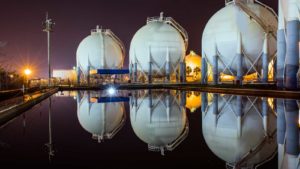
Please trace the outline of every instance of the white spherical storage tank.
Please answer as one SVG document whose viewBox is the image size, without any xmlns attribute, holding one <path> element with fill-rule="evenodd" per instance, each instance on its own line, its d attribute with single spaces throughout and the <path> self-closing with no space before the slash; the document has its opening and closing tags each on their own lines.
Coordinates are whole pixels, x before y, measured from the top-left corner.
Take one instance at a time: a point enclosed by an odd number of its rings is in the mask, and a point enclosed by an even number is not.
<svg viewBox="0 0 300 169">
<path fill-rule="evenodd" d="M 125 120 L 125 110 L 124 103 L 120 102 L 112 103 L 97 103 L 97 97 L 93 97 L 92 98 L 93 94 L 89 94 L 85 92 L 82 99 L 78 102 L 77 113 L 78 120 L 81 126 L 88 132 L 92 134 L 93 138 L 100 142 L 104 139 L 111 139 L 121 128 L 124 124 Z"/>
<path fill-rule="evenodd" d="M 130 117 L 131 125 L 135 134 L 144 142 L 148 144 L 149 151 L 160 151 L 164 155 L 165 150 L 171 151 L 177 147 L 186 137 L 188 133 L 188 124 L 185 107 L 180 107 L 177 101 L 176 102 L 176 97 L 169 93 L 165 93 L 162 91 L 149 91 L 147 92 L 141 91 L 134 93 L 131 99 L 132 103 L 130 107 Z"/>
<path fill-rule="evenodd" d="M 222 160 L 226 161 L 227 165 L 233 168 L 254 168 L 268 161 L 274 157 L 277 151 L 276 133 L 277 135 L 276 115 L 273 111 L 266 98 L 261 99 L 261 98 L 238 96 L 226 95 L 223 96 L 215 94 L 212 103 L 205 112 L 202 112 L 202 128 L 205 141 L 211 151 Z"/>
<path fill-rule="evenodd" d="M 88 75 L 90 70 L 97 69 L 122 69 L 125 56 L 125 49 L 123 43 L 108 29 L 100 29 L 97 25 L 97 28 L 91 31 L 91 34 L 82 40 L 78 47 L 76 56 L 77 60 L 77 66 L 82 72 L 86 76 Z"/>
<path fill-rule="evenodd" d="M 130 69 L 134 76 L 139 76 L 134 80 L 139 81 L 144 78 L 149 81 L 152 81 L 152 78 L 171 78 L 176 75 L 176 70 L 179 70 L 180 64 L 183 61 L 188 43 L 188 37 L 186 31 L 174 20 L 170 17 L 163 17 L 162 12 L 160 17 L 147 18 L 147 24 L 138 30 L 134 36 L 131 42 L 130 47 L 130 65 Z"/>
<path fill-rule="evenodd" d="M 217 77 L 221 72 L 225 74 L 237 77 L 237 80 L 242 80 L 242 77 L 254 73 L 258 73 L 259 78 L 266 80 L 268 77 L 268 65 L 273 58 L 274 60 L 276 53 L 276 44 L 277 39 L 276 35 L 277 29 L 277 17 L 275 13 L 272 9 L 258 1 L 248 0 L 238 0 L 234 2 L 230 1 L 226 3 L 226 6 L 213 15 L 207 24 L 203 33 L 202 40 L 202 55 L 206 58 L 208 63 L 213 67 L 214 81 L 218 81 Z"/>
</svg>

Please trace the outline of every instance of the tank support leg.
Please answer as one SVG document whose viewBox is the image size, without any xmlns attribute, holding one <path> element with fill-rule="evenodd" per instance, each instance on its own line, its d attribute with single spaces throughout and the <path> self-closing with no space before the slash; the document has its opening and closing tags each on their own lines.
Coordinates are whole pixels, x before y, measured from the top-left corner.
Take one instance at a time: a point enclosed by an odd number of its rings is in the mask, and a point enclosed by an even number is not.
<svg viewBox="0 0 300 169">
<path fill-rule="evenodd" d="M 181 93 L 180 97 L 181 95 L 180 104 L 182 107 L 185 107 L 186 103 L 186 91 L 181 91 L 180 95 Z"/>
<path fill-rule="evenodd" d="M 243 76 L 242 60 L 242 54 L 237 54 L 237 72 L 236 81 L 238 85 L 241 85 L 242 84 Z"/>
<path fill-rule="evenodd" d="M 76 67 L 77 80 L 77 84 L 79 87 L 80 83 L 80 70 L 79 66 Z"/>
<path fill-rule="evenodd" d="M 133 77 L 134 82 L 137 82 L 137 75 L 138 77 L 137 68 L 137 63 L 134 63 Z"/>
<path fill-rule="evenodd" d="M 208 75 L 207 70 L 207 62 L 205 57 L 202 53 L 203 56 L 202 57 L 201 65 L 202 69 L 201 70 L 201 83 L 203 84 L 207 84 L 207 73 Z"/>
<path fill-rule="evenodd" d="M 215 55 L 213 57 L 213 85 L 217 85 L 219 80 L 218 64 L 218 57 L 219 56 Z"/>
<path fill-rule="evenodd" d="M 167 82 L 170 82 L 171 77 L 170 76 L 170 62 L 166 62 L 166 68 L 165 66 L 166 74 Z"/>
<path fill-rule="evenodd" d="M 90 66 L 88 66 L 87 75 L 87 85 L 90 86 Z"/>
<path fill-rule="evenodd" d="M 217 125 L 217 119 L 219 111 L 218 110 L 218 94 L 213 94 L 213 104 L 212 102 L 213 106 L 213 113 L 215 117 L 215 128 Z"/>
<path fill-rule="evenodd" d="M 266 34 L 265 37 L 263 50 L 262 59 L 262 81 L 263 83 L 267 83 L 268 81 L 268 34 Z"/>
<path fill-rule="evenodd" d="M 202 114 L 205 113 L 206 110 L 208 105 L 207 93 L 206 92 L 202 92 L 201 95 L 201 99 L 202 103 L 201 106 Z"/>
<path fill-rule="evenodd" d="M 265 133 L 265 135 L 267 135 L 268 127 L 268 105 L 267 98 L 264 97 L 262 100 L 262 109 L 263 121 L 263 125 Z"/>
<path fill-rule="evenodd" d="M 286 130 L 286 122 L 284 108 L 284 100 L 282 99 L 277 99 L 276 103 L 277 107 L 276 105 L 277 115 L 277 140 L 278 144 L 284 145 Z"/>
<path fill-rule="evenodd" d="M 236 106 L 237 104 L 237 119 L 238 133 L 239 138 L 242 134 L 242 121 L 243 111 L 242 100 L 242 96 L 236 96 L 237 98 L 236 102 L 237 100 Z"/>
<path fill-rule="evenodd" d="M 180 82 L 184 83 L 185 81 L 186 83 L 185 69 L 185 62 L 183 61 L 181 62 L 180 63 Z"/>
<path fill-rule="evenodd" d="M 151 84 L 152 82 L 152 64 L 153 63 L 149 62 L 149 66 L 148 75 L 148 83 Z"/>
<path fill-rule="evenodd" d="M 284 86 L 288 89 L 297 89 L 297 75 L 299 67 L 299 20 L 295 20 L 293 21 L 289 21 L 287 24 L 287 52 L 286 56 L 285 75 L 286 79 L 285 80 L 286 86 Z"/>
<path fill-rule="evenodd" d="M 280 88 L 284 88 L 284 70 L 286 54 L 286 45 L 285 30 L 283 29 L 281 29 L 277 31 L 277 74 L 276 78 L 277 82 L 277 87 Z"/>
</svg>

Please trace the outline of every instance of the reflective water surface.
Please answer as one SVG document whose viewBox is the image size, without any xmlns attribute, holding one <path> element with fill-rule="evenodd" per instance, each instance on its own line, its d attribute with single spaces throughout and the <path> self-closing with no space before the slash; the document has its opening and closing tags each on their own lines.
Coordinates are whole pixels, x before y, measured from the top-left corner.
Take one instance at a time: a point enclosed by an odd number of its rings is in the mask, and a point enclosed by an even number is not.
<svg viewBox="0 0 300 169">
<path fill-rule="evenodd" d="M 160 90 L 110 91 L 100 91 L 59 92 L 0 128 L 0 155 L 1 167 L 8 168 L 16 165 L 23 166 L 90 168 L 98 167 L 111 168 L 167 168 L 172 167 L 205 168 L 284 168 L 293 169 L 299 168 L 299 102 L 295 100 L 215 94 L 190 91 Z"/>
</svg>

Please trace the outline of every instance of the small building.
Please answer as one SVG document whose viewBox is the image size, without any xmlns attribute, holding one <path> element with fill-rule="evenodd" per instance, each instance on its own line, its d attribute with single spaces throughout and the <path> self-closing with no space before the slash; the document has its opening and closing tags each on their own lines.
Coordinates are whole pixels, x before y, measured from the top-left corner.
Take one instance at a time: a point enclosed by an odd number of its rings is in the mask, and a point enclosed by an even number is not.
<svg viewBox="0 0 300 169">
<path fill-rule="evenodd" d="M 58 80 L 60 84 L 68 83 L 69 84 L 73 84 L 75 83 L 77 78 L 76 77 L 76 70 L 72 69 L 54 69 L 53 72 L 52 77 Z"/>
</svg>

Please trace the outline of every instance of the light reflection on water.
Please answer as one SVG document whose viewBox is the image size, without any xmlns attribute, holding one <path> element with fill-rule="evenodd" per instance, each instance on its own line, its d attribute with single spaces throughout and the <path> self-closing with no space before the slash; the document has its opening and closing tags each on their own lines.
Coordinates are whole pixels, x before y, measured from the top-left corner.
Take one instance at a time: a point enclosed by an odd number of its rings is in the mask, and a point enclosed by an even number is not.
<svg viewBox="0 0 300 169">
<path fill-rule="evenodd" d="M 19 165 L 50 165 L 59 166 L 64 165 L 83 166 L 95 166 L 100 159 L 108 162 L 103 166 L 124 166 L 137 168 L 143 166 L 144 162 L 155 167 L 157 162 L 164 166 L 188 166 L 192 168 L 206 166 L 213 168 L 297 168 L 299 160 L 299 109 L 297 100 L 290 100 L 205 93 L 187 91 L 161 90 L 137 90 L 135 91 L 117 91 L 113 96 L 104 91 L 60 92 L 33 109 L 4 126 L 0 131 L 0 160 L 4 165 L 24 161 Z M 185 161 L 189 161 L 188 165 Z"/>
</svg>

